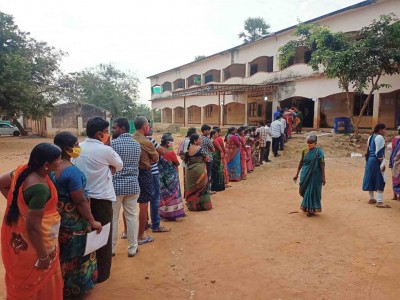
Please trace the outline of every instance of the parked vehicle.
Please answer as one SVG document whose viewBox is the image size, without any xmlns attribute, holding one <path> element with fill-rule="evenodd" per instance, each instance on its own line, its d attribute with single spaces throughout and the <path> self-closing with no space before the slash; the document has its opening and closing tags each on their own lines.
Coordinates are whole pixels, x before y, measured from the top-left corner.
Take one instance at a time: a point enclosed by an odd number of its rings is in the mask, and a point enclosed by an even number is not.
<svg viewBox="0 0 400 300">
<path fill-rule="evenodd" d="M 11 125 L 4 122 L 1 122 L 0 125 L 0 135 L 8 135 L 19 136 L 20 134 L 20 132 L 17 127 Z"/>
</svg>

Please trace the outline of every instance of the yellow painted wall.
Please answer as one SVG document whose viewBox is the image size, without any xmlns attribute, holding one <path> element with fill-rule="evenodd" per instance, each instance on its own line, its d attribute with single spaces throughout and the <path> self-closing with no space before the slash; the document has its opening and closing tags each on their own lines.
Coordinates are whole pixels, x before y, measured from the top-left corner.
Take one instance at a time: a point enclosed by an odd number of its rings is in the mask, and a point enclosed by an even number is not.
<svg viewBox="0 0 400 300">
<path fill-rule="evenodd" d="M 226 107 L 226 115 L 225 124 L 232 125 L 243 125 L 245 122 L 245 106 L 244 104 L 236 103 L 229 103 Z"/>
</svg>

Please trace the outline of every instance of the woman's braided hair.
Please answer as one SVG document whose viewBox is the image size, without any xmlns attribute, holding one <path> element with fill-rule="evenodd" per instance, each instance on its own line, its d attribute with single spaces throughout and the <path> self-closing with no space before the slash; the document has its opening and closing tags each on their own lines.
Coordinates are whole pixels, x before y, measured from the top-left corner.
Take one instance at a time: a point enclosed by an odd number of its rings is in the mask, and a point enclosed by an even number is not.
<svg viewBox="0 0 400 300">
<path fill-rule="evenodd" d="M 9 209 L 5 218 L 6 224 L 10 226 L 17 222 L 20 213 L 18 205 L 18 196 L 20 188 L 25 180 L 31 173 L 36 171 L 40 169 L 46 162 L 48 163 L 52 162 L 57 159 L 61 157 L 61 152 L 60 148 L 52 144 L 46 143 L 41 143 L 34 147 L 30 155 L 28 166 L 26 169 L 21 172 L 16 181 L 13 192 L 13 197 Z"/>
</svg>

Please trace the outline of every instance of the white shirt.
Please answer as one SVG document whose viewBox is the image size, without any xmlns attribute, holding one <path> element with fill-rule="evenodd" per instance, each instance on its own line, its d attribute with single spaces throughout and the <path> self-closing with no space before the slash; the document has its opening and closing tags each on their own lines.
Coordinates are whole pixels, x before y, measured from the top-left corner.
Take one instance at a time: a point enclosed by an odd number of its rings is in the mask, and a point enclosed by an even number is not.
<svg viewBox="0 0 400 300">
<path fill-rule="evenodd" d="M 286 121 L 282 116 L 281 121 L 283 126 L 283 130 L 284 130 L 287 126 L 287 122 Z M 281 133 L 283 134 L 284 132 L 284 131 Z"/>
<path fill-rule="evenodd" d="M 266 142 L 272 142 L 272 133 L 270 127 L 267 126 L 269 125 L 265 125 L 266 131 L 267 133 L 266 138 Z"/>
<path fill-rule="evenodd" d="M 87 182 L 86 185 L 86 189 L 89 197 L 97 199 L 115 201 L 116 199 L 116 195 L 114 190 L 111 171 L 109 167 L 111 166 L 115 168 L 117 172 L 122 170 L 123 166 L 123 163 L 120 157 L 110 146 L 106 146 L 98 140 L 89 138 L 87 138 L 80 144 L 81 150 L 80 156 L 74 160 L 74 164 L 83 172 L 86 177 Z"/>
<path fill-rule="evenodd" d="M 270 129 L 272 134 L 271 133 L 272 138 L 278 138 L 283 134 L 284 130 L 282 122 L 279 119 L 272 122 L 271 125 Z"/>
</svg>

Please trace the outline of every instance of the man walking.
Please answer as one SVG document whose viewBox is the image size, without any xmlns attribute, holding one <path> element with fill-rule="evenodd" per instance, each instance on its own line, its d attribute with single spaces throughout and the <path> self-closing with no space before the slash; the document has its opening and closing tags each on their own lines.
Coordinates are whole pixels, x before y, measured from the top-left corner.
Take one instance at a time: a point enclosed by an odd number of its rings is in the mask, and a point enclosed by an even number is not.
<svg viewBox="0 0 400 300">
<path fill-rule="evenodd" d="M 201 130 L 202 134 L 201 139 L 202 144 L 201 145 L 203 149 L 207 155 L 210 159 L 206 164 L 208 180 L 208 192 L 209 190 L 210 194 L 214 194 L 216 193 L 215 191 L 211 191 L 211 178 L 212 178 L 211 174 L 212 170 L 211 171 L 212 160 L 212 156 L 210 152 L 214 152 L 215 150 L 213 144 L 208 136 L 209 136 L 211 129 L 212 128 L 208 125 L 204 124 L 203 126 L 202 124 Z"/>
<path fill-rule="evenodd" d="M 79 157 L 74 160 L 75 165 L 84 173 L 87 181 L 86 188 L 90 200 L 91 210 L 94 218 L 100 222 L 103 226 L 113 221 L 113 213 L 112 202 L 116 201 L 116 196 L 113 185 L 112 178 L 112 171 L 121 171 L 123 167 L 123 163 L 120 157 L 110 146 L 109 122 L 99 117 L 94 117 L 88 120 L 86 128 L 87 138 L 80 144 L 81 152 Z M 109 278 L 112 258 L 112 250 L 111 231 L 110 233 L 107 244 L 96 251 L 98 270 L 98 283 L 103 282 Z"/>
<path fill-rule="evenodd" d="M 137 116 L 134 121 L 134 124 L 136 131 L 133 137 L 141 145 L 141 152 L 139 162 L 139 174 L 138 178 L 140 189 L 140 194 L 138 200 L 140 210 L 139 215 L 139 223 L 138 244 L 140 245 L 152 242 L 155 239 L 150 236 L 145 237 L 145 227 L 147 223 L 148 213 L 148 205 L 155 193 L 153 179 L 151 171 L 151 165 L 158 162 L 159 156 L 153 144 L 145 137 L 149 134 L 150 126 L 148 120 L 143 116 Z"/>
<path fill-rule="evenodd" d="M 128 257 L 134 257 L 138 249 L 138 215 L 137 202 L 140 192 L 138 180 L 138 175 L 139 171 L 138 167 L 141 150 L 140 144 L 133 139 L 129 133 L 130 127 L 127 118 L 118 118 L 113 121 L 112 132 L 113 139 L 110 146 L 118 153 L 122 160 L 124 165 L 122 170 L 118 172 L 113 176 L 114 189 L 117 197 L 116 201 L 112 203 L 113 209 L 112 244 L 112 252 L 114 257 L 117 240 L 118 230 L 118 225 L 120 214 L 121 204 L 123 207 L 123 212 L 126 220 L 128 245 Z"/>
<path fill-rule="evenodd" d="M 274 122 L 271 123 L 271 127 L 272 145 L 272 149 L 275 157 L 279 156 L 278 152 L 281 136 L 283 133 L 284 132 L 281 120 L 281 115 L 279 114 Z"/>
</svg>

